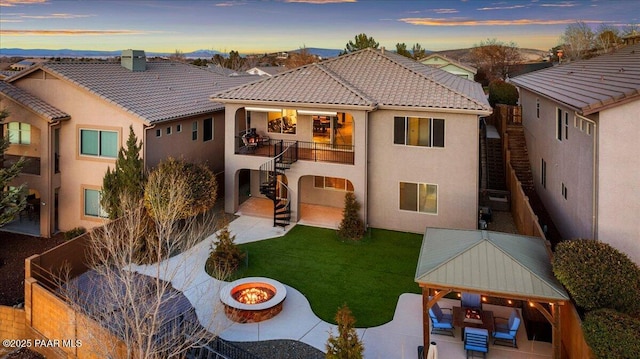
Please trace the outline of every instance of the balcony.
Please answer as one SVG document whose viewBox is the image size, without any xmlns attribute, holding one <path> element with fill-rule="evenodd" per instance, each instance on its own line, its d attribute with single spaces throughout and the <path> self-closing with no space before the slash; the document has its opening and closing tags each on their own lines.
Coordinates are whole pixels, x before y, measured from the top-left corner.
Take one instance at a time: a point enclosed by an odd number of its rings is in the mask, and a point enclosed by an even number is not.
<svg viewBox="0 0 640 359">
<path fill-rule="evenodd" d="M 269 139 L 267 140 L 254 139 L 258 144 L 252 147 L 245 146 L 241 136 L 236 136 L 234 153 L 236 154 L 266 157 L 274 157 L 280 153 L 289 146 L 297 143 L 298 156 L 298 160 L 320 162 L 325 162 L 354 165 L 354 146 L 348 145 L 335 145 L 322 143 L 299 141 Z"/>
<path fill-rule="evenodd" d="M 26 163 L 22 169 L 21 173 L 25 174 L 40 175 L 41 162 L 39 157 L 34 157 L 24 156 Z M 5 154 L 3 162 L 0 160 L 4 168 L 9 168 L 19 160 L 22 156 L 13 155 Z"/>
</svg>

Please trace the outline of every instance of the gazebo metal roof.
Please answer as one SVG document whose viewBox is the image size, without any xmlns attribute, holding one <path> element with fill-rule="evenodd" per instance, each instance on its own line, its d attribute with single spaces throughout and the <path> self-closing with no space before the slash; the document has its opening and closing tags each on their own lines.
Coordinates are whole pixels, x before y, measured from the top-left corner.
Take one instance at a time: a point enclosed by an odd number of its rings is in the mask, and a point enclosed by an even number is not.
<svg viewBox="0 0 640 359">
<path fill-rule="evenodd" d="M 467 230 L 427 228 L 420 253 L 415 279 L 421 286 L 478 292 L 508 298 L 556 302 L 569 300 L 568 294 L 553 275 L 549 255 L 545 244 L 541 238 L 481 230 Z"/>
</svg>

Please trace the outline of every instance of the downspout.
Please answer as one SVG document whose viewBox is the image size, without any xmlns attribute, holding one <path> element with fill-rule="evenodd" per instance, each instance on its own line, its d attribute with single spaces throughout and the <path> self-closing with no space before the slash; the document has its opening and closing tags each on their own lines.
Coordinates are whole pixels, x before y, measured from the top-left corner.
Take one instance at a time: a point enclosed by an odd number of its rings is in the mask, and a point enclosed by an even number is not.
<svg viewBox="0 0 640 359">
<path fill-rule="evenodd" d="M 598 135 L 597 126 L 596 122 L 590 119 L 580 115 L 576 113 L 576 116 L 583 121 L 587 122 L 593 126 L 593 153 L 592 164 L 593 168 L 592 173 L 592 232 L 592 238 L 597 240 L 597 203 L 598 205 L 597 197 L 598 193 L 597 178 L 597 165 L 598 143 L 597 137 Z"/>
<path fill-rule="evenodd" d="M 62 122 L 60 120 L 49 123 L 48 135 L 50 142 L 47 150 L 49 159 L 53 159 L 53 164 L 54 168 L 51 172 L 50 164 L 47 173 L 47 188 L 49 192 L 47 200 L 50 208 L 51 208 L 51 203 L 55 203 L 55 189 L 53 186 L 53 178 L 55 174 L 55 166 L 56 160 L 55 155 L 56 155 L 55 151 L 56 150 L 52 151 L 52 145 L 55 149 L 55 144 L 51 139 L 55 140 L 53 134 L 54 130 L 53 128 Z M 48 223 L 47 234 L 46 232 L 47 238 L 56 230 L 55 225 L 56 219 L 52 217 L 54 217 L 55 213 L 51 213 L 55 210 L 46 208 L 44 212 L 41 207 L 40 213 L 47 212 Z M 40 206 L 45 207 L 47 203 L 41 200 Z M 55 156 L 51 157 L 51 152 L 53 152 Z M 41 232 L 42 235 L 42 229 Z"/>
</svg>

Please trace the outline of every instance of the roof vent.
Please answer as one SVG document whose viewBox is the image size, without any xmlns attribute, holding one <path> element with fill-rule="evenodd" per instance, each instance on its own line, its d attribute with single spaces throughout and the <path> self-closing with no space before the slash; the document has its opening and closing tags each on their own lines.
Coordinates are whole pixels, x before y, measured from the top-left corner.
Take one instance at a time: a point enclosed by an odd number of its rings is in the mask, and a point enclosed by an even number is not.
<svg viewBox="0 0 640 359">
<path fill-rule="evenodd" d="M 146 70 L 146 58 L 144 50 L 134 50 L 128 49 L 122 51 L 121 58 L 121 65 L 131 71 L 136 72 L 142 72 Z"/>
</svg>

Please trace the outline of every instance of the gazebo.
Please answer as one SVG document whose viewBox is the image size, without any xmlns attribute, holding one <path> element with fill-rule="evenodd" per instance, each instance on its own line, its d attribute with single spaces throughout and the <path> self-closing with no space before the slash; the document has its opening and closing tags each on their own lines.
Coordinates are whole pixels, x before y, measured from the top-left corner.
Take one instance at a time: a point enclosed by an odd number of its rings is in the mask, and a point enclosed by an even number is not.
<svg viewBox="0 0 640 359">
<path fill-rule="evenodd" d="M 430 340 L 430 324 L 428 312 L 435 302 L 452 292 L 467 292 L 496 297 L 525 301 L 539 310 L 552 326 L 553 358 L 561 358 L 561 341 L 560 312 L 563 305 L 569 300 L 569 296 L 553 274 L 551 264 L 551 251 L 542 238 L 481 230 L 467 230 L 427 228 L 424 236 L 417 267 L 415 279 L 422 289 L 424 346 L 428 347 Z M 550 310 L 544 307 L 548 302 Z"/>
</svg>

